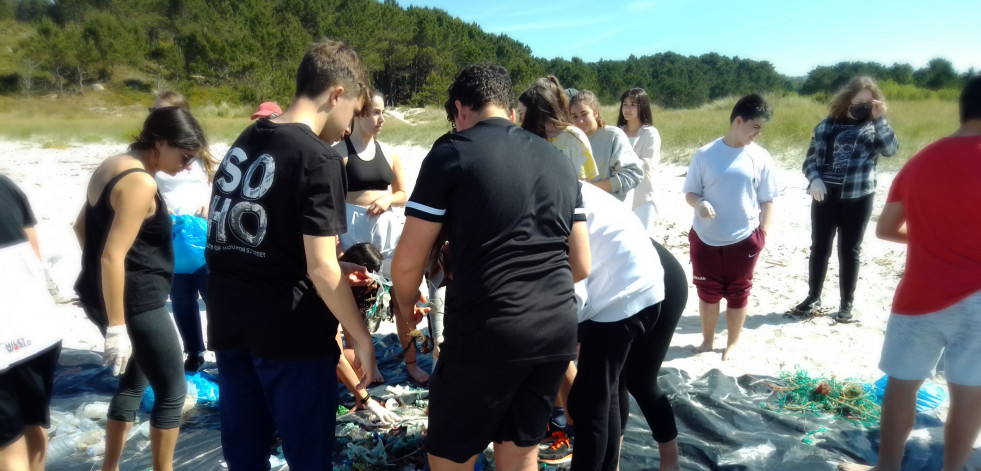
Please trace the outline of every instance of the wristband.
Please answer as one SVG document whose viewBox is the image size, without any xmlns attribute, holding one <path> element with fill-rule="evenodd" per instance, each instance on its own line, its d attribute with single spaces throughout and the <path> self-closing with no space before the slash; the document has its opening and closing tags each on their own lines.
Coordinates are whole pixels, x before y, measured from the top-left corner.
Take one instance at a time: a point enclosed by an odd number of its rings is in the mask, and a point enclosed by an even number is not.
<svg viewBox="0 0 981 471">
<path fill-rule="evenodd" d="M 371 398 L 370 393 L 366 393 L 366 395 L 358 400 L 358 405 L 361 406 L 366 404 Z"/>
</svg>

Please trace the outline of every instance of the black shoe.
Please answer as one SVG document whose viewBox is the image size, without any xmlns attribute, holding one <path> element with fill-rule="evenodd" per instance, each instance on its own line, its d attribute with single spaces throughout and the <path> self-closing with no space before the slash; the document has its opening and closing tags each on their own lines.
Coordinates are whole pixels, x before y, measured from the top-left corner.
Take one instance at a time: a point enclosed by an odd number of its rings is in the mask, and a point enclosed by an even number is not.
<svg viewBox="0 0 981 471">
<path fill-rule="evenodd" d="M 203 356 L 193 354 L 188 356 L 188 357 L 184 363 L 184 370 L 187 372 L 198 372 L 203 365 L 205 361 Z"/>
<path fill-rule="evenodd" d="M 811 315 L 817 310 L 821 308 L 821 302 L 819 297 L 808 296 L 805 300 L 795 307 L 794 311 L 798 314 L 803 315 Z"/>
<path fill-rule="evenodd" d="M 557 464 L 570 462 L 572 458 L 573 448 L 573 442 L 571 438 L 566 436 L 564 432 L 554 432 L 553 435 L 539 444 L 539 461 L 548 464 Z"/>
<path fill-rule="evenodd" d="M 839 309 L 837 316 L 837 320 L 840 322 L 847 323 L 853 321 L 853 306 L 851 302 L 843 303 L 842 304 Z"/>
</svg>

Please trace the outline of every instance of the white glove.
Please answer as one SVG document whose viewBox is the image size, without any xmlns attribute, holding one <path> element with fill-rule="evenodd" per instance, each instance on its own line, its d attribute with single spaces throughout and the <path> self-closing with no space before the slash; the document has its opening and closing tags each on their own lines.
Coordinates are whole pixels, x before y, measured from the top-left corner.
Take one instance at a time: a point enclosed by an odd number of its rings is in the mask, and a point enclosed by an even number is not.
<svg viewBox="0 0 981 471">
<path fill-rule="evenodd" d="M 716 215 L 714 208 L 708 201 L 704 199 L 700 199 L 695 206 L 696 212 L 699 216 L 704 218 L 713 219 Z"/>
<path fill-rule="evenodd" d="M 823 201 L 827 193 L 826 185 L 820 178 L 816 178 L 811 182 L 808 190 L 813 199 L 819 202 Z"/>
<path fill-rule="evenodd" d="M 126 325 L 122 324 L 108 327 L 106 335 L 103 357 L 105 366 L 113 366 L 113 375 L 117 376 L 125 372 L 129 361 L 132 355 L 132 347 Z"/>
<path fill-rule="evenodd" d="M 400 417 L 394 412 L 389 410 L 373 399 L 369 399 L 365 404 L 366 409 L 373 414 L 378 417 L 379 421 L 384 424 L 394 424 L 400 421 Z"/>
</svg>

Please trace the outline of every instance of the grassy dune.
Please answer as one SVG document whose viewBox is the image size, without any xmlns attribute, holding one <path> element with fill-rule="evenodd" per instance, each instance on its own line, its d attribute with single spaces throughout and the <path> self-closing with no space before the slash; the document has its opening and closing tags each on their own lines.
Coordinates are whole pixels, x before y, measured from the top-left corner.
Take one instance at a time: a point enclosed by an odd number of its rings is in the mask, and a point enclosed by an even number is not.
<svg viewBox="0 0 981 471">
<path fill-rule="evenodd" d="M 883 170 L 897 170 L 914 154 L 928 144 L 956 130 L 958 119 L 957 102 L 935 100 L 888 101 L 887 117 L 900 142 L 900 149 L 895 157 L 879 159 L 879 168 Z M 662 161 L 686 165 L 695 149 L 723 135 L 728 128 L 728 119 L 736 98 L 714 101 L 697 109 L 683 110 L 654 110 L 654 124 L 662 136 Z M 769 150 L 781 165 L 795 168 L 802 164 L 815 126 L 827 115 L 827 105 L 816 102 L 810 98 L 792 95 L 771 99 L 775 116 L 767 126 L 757 142 Z M 603 114 L 609 123 L 616 123 L 617 107 L 604 107 Z"/>
<path fill-rule="evenodd" d="M 135 92 L 121 94 L 91 92 L 85 95 L 58 99 L 0 97 L 0 139 L 33 141 L 42 145 L 59 147 L 101 142 L 127 142 L 137 133 L 150 101 L 149 97 Z M 693 151 L 725 133 L 735 97 L 713 102 L 696 109 L 678 110 L 655 110 L 654 121 L 662 137 L 662 161 L 687 164 Z M 957 127 L 957 102 L 928 99 L 911 101 L 888 101 L 888 117 L 900 140 L 900 150 L 897 156 L 880 160 L 880 169 L 897 170 L 914 153 L 929 143 L 952 132 Z M 827 113 L 827 106 L 808 97 L 790 96 L 772 98 L 775 114 L 759 140 L 783 166 L 798 167 L 802 161 L 814 127 Z M 410 144 L 426 147 L 450 128 L 441 109 L 396 109 L 388 118 L 381 139 L 390 144 Z M 194 111 L 212 142 L 231 142 L 248 123 L 253 108 L 220 103 L 195 106 Z M 609 105 L 602 110 L 607 123 L 616 123 L 617 107 Z"/>
</svg>

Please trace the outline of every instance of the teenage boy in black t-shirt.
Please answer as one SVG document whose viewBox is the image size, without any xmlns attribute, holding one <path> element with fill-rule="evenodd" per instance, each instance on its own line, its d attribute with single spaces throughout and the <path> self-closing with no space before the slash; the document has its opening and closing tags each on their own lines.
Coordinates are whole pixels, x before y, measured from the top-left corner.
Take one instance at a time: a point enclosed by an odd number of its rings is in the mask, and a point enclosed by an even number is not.
<svg viewBox="0 0 981 471">
<path fill-rule="evenodd" d="M 338 139 L 367 96 L 367 81 L 356 54 L 342 43 L 330 40 L 313 45 L 302 60 L 297 73 L 295 100 L 283 114 L 273 119 L 260 119 L 242 133 L 225 156 L 214 179 L 206 257 L 211 271 L 208 286 L 208 333 L 210 349 L 216 351 L 222 395 L 220 406 L 223 453 L 230 469 L 268 469 L 269 446 L 277 429 L 283 440 L 283 452 L 292 470 L 330 470 L 337 397 L 336 367 L 340 351 L 334 337 L 339 320 L 366 373 L 361 385 L 371 382 L 375 359 L 371 337 L 364 325 L 336 255 L 336 236 L 346 231 L 345 203 L 346 183 L 342 158 L 317 136 L 321 134 Z"/>
<path fill-rule="evenodd" d="M 454 276 L 446 294 L 445 341 L 430 384 L 431 409 L 427 445 L 431 470 L 472 469 L 478 454 L 493 440 L 498 469 L 537 469 L 537 445 L 543 436 L 562 376 L 575 355 L 577 321 L 572 278 L 584 278 L 589 266 L 585 222 L 573 222 L 579 194 L 576 173 L 570 160 L 546 141 L 507 120 L 514 97 L 508 71 L 499 65 L 473 65 L 461 72 L 449 91 L 448 111 L 457 131 L 440 138 L 426 157 L 406 209 L 407 220 L 393 259 L 392 278 L 398 300 L 416 300 L 424 264 L 441 228 L 446 224 Z M 412 312 L 411 301 L 400 307 L 403 314 Z"/>
</svg>

